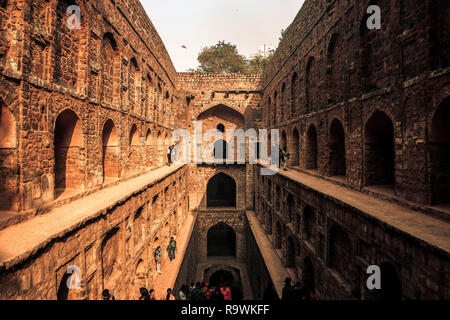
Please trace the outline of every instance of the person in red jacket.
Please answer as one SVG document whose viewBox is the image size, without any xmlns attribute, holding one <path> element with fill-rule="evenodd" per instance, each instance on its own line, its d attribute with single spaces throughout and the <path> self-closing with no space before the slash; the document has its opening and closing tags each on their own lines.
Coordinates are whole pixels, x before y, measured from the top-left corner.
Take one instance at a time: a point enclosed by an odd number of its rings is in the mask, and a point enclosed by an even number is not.
<svg viewBox="0 0 450 320">
<path fill-rule="evenodd" d="M 221 286 L 221 292 L 223 296 L 225 301 L 227 301 L 231 300 L 231 290 L 229 285 L 228 284 Z"/>
</svg>

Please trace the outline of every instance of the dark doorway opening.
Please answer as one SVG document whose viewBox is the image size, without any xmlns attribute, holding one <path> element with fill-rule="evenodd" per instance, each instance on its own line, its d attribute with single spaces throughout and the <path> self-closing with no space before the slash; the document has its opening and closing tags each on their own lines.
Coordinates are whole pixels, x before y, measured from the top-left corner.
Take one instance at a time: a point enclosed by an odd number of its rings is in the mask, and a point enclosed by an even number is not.
<svg viewBox="0 0 450 320">
<path fill-rule="evenodd" d="M 236 207 L 236 184 L 233 178 L 223 173 L 219 173 L 210 180 L 207 187 L 207 207 L 213 208 L 218 207 Z"/>
<path fill-rule="evenodd" d="M 220 270 L 216 272 L 210 277 L 209 282 L 211 287 L 215 287 L 224 285 L 228 283 L 231 283 L 236 280 L 230 271 Z"/>
<path fill-rule="evenodd" d="M 211 228 L 208 232 L 207 239 L 207 256 L 225 257 L 236 256 L 236 235 L 235 231 L 231 227 L 224 223 L 219 223 Z"/>
<path fill-rule="evenodd" d="M 391 119 L 384 113 L 380 111 L 376 111 L 368 121 L 365 127 L 365 158 L 364 162 L 365 176 L 365 185 L 394 185 L 395 181 L 395 172 L 394 129 Z"/>
</svg>

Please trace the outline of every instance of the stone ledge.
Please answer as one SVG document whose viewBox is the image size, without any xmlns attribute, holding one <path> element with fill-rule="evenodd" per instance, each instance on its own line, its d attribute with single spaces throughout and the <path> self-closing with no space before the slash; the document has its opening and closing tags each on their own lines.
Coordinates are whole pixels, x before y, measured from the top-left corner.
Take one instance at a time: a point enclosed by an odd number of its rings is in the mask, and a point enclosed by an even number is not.
<svg viewBox="0 0 450 320">
<path fill-rule="evenodd" d="M 382 222 L 393 228 L 397 229 L 401 233 L 445 254 L 446 256 L 450 256 L 450 224 L 447 222 L 424 213 L 410 209 L 389 201 L 377 198 L 368 194 L 346 188 L 324 179 L 315 177 L 306 173 L 293 170 L 288 171 L 279 171 L 278 175 L 296 182 L 323 195 L 325 199 L 330 199 L 351 207 L 363 214 L 371 218 Z"/>
<path fill-rule="evenodd" d="M 250 227 L 260 251 L 263 258 L 266 264 L 267 269 L 277 292 L 280 298 L 282 297 L 282 292 L 285 278 L 290 276 L 288 269 L 284 267 L 284 266 L 277 252 L 273 247 L 271 242 L 263 229 L 260 224 L 256 216 L 255 212 L 251 211 L 247 211 L 246 214 L 248 221 Z"/>
<path fill-rule="evenodd" d="M 61 238 L 71 232 L 81 228 L 90 221 L 106 214 L 111 209 L 127 201 L 127 200 L 166 178 L 184 167 L 184 165 L 176 165 L 178 166 L 165 167 L 112 187 L 98 192 L 63 206 L 54 209 L 44 215 L 31 219 L 19 224 L 12 226 L 0 231 L 0 270 L 7 270 L 16 265 L 26 260 L 56 240 Z"/>
</svg>

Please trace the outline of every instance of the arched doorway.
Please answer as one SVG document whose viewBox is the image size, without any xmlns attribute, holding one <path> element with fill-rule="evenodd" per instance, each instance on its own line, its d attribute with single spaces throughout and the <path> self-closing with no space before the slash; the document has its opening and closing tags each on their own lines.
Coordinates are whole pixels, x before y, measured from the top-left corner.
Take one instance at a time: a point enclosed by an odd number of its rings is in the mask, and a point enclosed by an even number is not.
<svg viewBox="0 0 450 320">
<path fill-rule="evenodd" d="M 318 166 L 318 154 L 317 133 L 316 129 L 314 125 L 311 125 L 308 130 L 307 134 L 306 153 L 306 169 L 309 170 L 317 170 Z"/>
<path fill-rule="evenodd" d="M 302 277 L 304 285 L 310 289 L 314 294 L 315 292 L 315 272 L 314 267 L 309 257 L 304 258 L 303 268 L 303 272 Z"/>
<path fill-rule="evenodd" d="M 364 157 L 364 165 L 365 185 L 394 185 L 395 181 L 395 162 L 394 139 L 394 130 L 392 121 L 386 114 L 380 111 L 376 111 L 368 121 L 365 126 Z"/>
<path fill-rule="evenodd" d="M 291 165 L 294 166 L 299 166 L 300 162 L 300 156 L 299 158 L 300 150 L 300 137 L 297 128 L 295 128 L 293 132 L 292 151 L 292 161 Z"/>
<path fill-rule="evenodd" d="M 348 269 L 350 265 L 353 260 L 351 242 L 349 237 L 347 233 L 341 227 L 337 225 L 333 225 L 330 231 L 329 243 L 330 253 L 330 267 L 334 269 L 342 276 L 347 280 L 351 280 L 351 270 Z"/>
<path fill-rule="evenodd" d="M 0 198 L 0 210 L 18 210 L 19 203 L 17 198 L 19 193 L 18 190 L 19 186 L 18 161 L 16 133 L 16 123 L 13 115 L 7 106 L 3 104 L 2 100 L 0 98 L 0 151 L 1 153 L 0 170 L 3 176 L 0 183 L 0 192 L 2 196 Z"/>
<path fill-rule="evenodd" d="M 312 240 L 313 238 L 314 217 L 314 210 L 311 206 L 307 206 L 304 208 L 303 219 L 303 228 L 304 238 L 307 240 Z"/>
<path fill-rule="evenodd" d="M 207 236 L 207 256 L 219 257 L 228 256 L 236 256 L 236 235 L 235 231 L 231 227 L 224 223 L 218 223 L 209 230 Z"/>
<path fill-rule="evenodd" d="M 137 127 L 134 123 L 130 131 L 129 142 L 130 153 L 129 158 L 129 165 L 128 169 L 130 174 L 134 173 L 139 172 L 140 162 L 140 151 L 139 135 Z"/>
<path fill-rule="evenodd" d="M 402 288 L 401 281 L 395 269 L 391 263 L 386 262 L 380 265 L 381 273 L 381 288 L 378 298 L 381 300 L 402 300 Z"/>
<path fill-rule="evenodd" d="M 224 285 L 228 283 L 231 283 L 236 280 L 231 272 L 224 270 L 220 270 L 211 275 L 211 276 L 209 280 L 209 283 L 212 288 Z"/>
<path fill-rule="evenodd" d="M 430 146 L 429 146 L 431 169 L 431 204 L 449 203 L 450 201 L 449 194 L 450 196 L 450 97 L 447 97 L 437 108 L 433 117 L 430 133 Z"/>
<path fill-rule="evenodd" d="M 345 138 L 345 134 L 343 126 L 341 122 L 336 117 L 332 122 L 330 127 L 329 138 L 329 176 L 346 176 L 346 161 Z"/>
<path fill-rule="evenodd" d="M 282 235 L 281 225 L 279 221 L 277 221 L 275 225 L 274 236 L 273 240 L 274 242 L 274 248 L 277 249 L 281 249 Z"/>
<path fill-rule="evenodd" d="M 103 151 L 103 171 L 104 181 L 106 182 L 109 180 L 117 179 L 119 176 L 119 148 L 118 135 L 113 121 L 109 119 L 105 123 L 103 129 L 102 137 Z"/>
<path fill-rule="evenodd" d="M 236 184 L 233 178 L 223 173 L 219 173 L 210 180 L 207 187 L 207 207 L 215 208 L 216 207 L 236 207 Z"/>
<path fill-rule="evenodd" d="M 290 236 L 288 236 L 287 241 L 287 250 L 286 263 L 286 267 L 291 268 L 295 268 L 296 264 L 295 258 L 296 254 L 295 246 L 293 238 Z"/>
<path fill-rule="evenodd" d="M 54 168 L 55 178 L 55 196 L 58 197 L 67 190 L 81 190 L 84 183 L 84 151 L 82 137 L 82 125 L 78 116 L 72 110 L 64 110 L 58 117 L 55 124 L 54 139 L 55 164 Z"/>
</svg>

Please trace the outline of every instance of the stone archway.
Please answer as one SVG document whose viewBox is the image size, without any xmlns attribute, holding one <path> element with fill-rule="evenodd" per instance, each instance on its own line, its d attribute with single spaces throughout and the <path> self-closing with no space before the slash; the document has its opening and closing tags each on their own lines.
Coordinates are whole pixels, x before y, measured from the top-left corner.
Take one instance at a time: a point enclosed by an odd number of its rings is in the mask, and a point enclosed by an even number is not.
<svg viewBox="0 0 450 320">
<path fill-rule="evenodd" d="M 449 203 L 450 187 L 450 104 L 450 97 L 447 97 L 437 108 L 434 114 L 432 121 L 430 133 L 429 152 L 431 171 L 431 204 L 436 204 Z"/>
<path fill-rule="evenodd" d="M 55 124 L 54 139 L 54 143 L 55 163 L 54 167 L 55 181 L 55 196 L 56 198 L 68 190 L 79 190 L 83 189 L 84 181 L 84 170 L 85 170 L 82 126 L 80 118 L 71 110 L 64 110 L 58 117 Z"/>
<path fill-rule="evenodd" d="M 207 207 L 211 208 L 224 207 L 236 207 L 236 183 L 234 179 L 227 175 L 223 173 L 219 173 L 209 180 L 207 187 Z"/>
<path fill-rule="evenodd" d="M 207 237 L 207 257 L 236 257 L 236 233 L 233 228 L 222 222 L 217 224 L 208 230 Z"/>
</svg>

